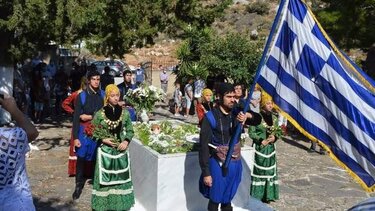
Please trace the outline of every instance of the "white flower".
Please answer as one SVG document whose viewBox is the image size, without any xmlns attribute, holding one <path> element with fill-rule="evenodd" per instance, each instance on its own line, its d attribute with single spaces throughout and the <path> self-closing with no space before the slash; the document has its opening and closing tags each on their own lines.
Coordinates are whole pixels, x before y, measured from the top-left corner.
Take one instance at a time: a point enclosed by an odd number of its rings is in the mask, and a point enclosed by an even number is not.
<svg viewBox="0 0 375 211">
<path fill-rule="evenodd" d="M 166 141 L 160 141 L 159 144 L 163 147 L 168 147 L 171 145 Z"/>
<path fill-rule="evenodd" d="M 245 139 L 249 137 L 249 134 L 247 133 L 241 133 L 241 139 Z"/>
<path fill-rule="evenodd" d="M 151 135 L 150 138 L 150 142 L 147 144 L 150 146 L 158 143 L 159 139 L 159 136 L 154 134 L 155 135 Z"/>
<path fill-rule="evenodd" d="M 125 100 L 131 104 L 138 110 L 146 109 L 147 111 L 151 111 L 156 102 L 162 100 L 164 95 L 162 90 L 161 89 L 151 85 L 150 86 L 144 85 L 141 86 L 133 90 L 129 90 L 126 95 L 126 98 L 124 95 L 124 100 Z"/>
<path fill-rule="evenodd" d="M 157 92 L 158 90 L 158 88 L 152 85 L 150 85 L 149 88 L 152 92 Z"/>
</svg>

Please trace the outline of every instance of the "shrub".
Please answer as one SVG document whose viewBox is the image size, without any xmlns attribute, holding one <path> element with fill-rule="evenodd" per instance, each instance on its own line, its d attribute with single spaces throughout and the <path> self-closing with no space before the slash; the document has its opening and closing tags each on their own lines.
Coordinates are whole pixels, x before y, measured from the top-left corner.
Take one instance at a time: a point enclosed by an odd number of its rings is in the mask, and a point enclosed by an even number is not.
<svg viewBox="0 0 375 211">
<path fill-rule="evenodd" d="M 246 10 L 250 13 L 257 13 L 259 15 L 265 15 L 269 13 L 270 7 L 269 3 L 265 2 L 257 2 L 259 1 L 252 3 L 247 6 Z"/>
</svg>

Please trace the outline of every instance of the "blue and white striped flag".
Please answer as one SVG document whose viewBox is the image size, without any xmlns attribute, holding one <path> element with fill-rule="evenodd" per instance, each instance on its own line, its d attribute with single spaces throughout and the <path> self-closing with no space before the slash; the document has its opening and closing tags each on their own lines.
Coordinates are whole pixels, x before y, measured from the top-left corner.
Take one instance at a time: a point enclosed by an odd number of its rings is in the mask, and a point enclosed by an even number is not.
<svg viewBox="0 0 375 211">
<path fill-rule="evenodd" d="M 275 33 L 270 35 L 270 48 L 266 49 L 263 57 L 264 64 L 260 66 L 257 81 L 267 94 L 271 96 L 278 107 L 283 111 L 290 122 L 304 134 L 314 141 L 318 141 L 329 153 L 331 157 L 341 166 L 347 170 L 367 191 L 371 192 L 375 190 L 375 96 L 374 81 L 364 74 L 362 70 L 349 60 L 347 56 L 340 52 L 328 37 L 306 5 L 300 0 L 285 0 L 280 4 L 279 13 L 275 20 Z"/>
</svg>

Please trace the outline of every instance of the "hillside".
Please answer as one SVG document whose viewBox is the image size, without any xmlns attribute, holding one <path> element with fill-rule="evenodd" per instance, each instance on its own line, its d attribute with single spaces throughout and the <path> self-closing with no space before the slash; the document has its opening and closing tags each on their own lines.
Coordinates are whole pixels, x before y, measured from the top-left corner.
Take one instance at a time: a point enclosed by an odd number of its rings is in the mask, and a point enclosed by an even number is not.
<svg viewBox="0 0 375 211">
<path fill-rule="evenodd" d="M 278 6 L 278 0 L 234 0 L 234 3 L 226 10 L 224 15 L 213 23 L 212 27 L 219 35 L 223 35 L 229 32 L 238 32 L 247 34 L 253 38 L 263 40 L 267 39 L 268 34 L 274 19 Z M 145 61 L 151 61 L 153 64 L 153 68 L 157 68 L 160 64 L 166 66 L 173 66 L 177 64 L 178 60 L 175 52 L 181 40 L 170 39 L 166 35 L 162 34 L 157 38 L 155 39 L 156 43 L 153 47 L 136 48 L 132 49 L 132 53 L 125 55 L 125 58 L 128 63 L 135 66 L 137 63 Z M 372 64 L 375 58 L 367 58 L 368 61 L 365 62 L 367 53 L 359 49 L 352 49 L 346 52 L 351 59 L 361 66 L 366 63 L 368 63 L 369 69 L 375 65 Z M 371 72 L 367 71 L 371 76 L 371 73 L 375 75 L 375 71 Z M 319 3 L 319 7 L 323 7 L 325 6 Z"/>
<path fill-rule="evenodd" d="M 224 15 L 216 20 L 212 26 L 212 27 L 220 36 L 229 32 L 237 32 L 256 35 L 257 39 L 266 39 L 270 30 L 275 13 L 277 9 L 278 1 L 263 1 L 268 3 L 250 4 L 256 1 L 254 0 L 235 0 L 233 4 L 226 10 Z M 153 47 L 133 48 L 131 53 L 125 55 L 125 59 L 128 64 L 135 66 L 137 63 L 145 61 L 152 61 L 153 65 L 153 68 L 157 68 L 160 64 L 164 66 L 172 66 L 178 63 L 178 60 L 175 52 L 181 40 L 176 40 L 168 38 L 167 36 L 162 34 L 157 38 L 155 39 L 156 43 Z"/>
</svg>

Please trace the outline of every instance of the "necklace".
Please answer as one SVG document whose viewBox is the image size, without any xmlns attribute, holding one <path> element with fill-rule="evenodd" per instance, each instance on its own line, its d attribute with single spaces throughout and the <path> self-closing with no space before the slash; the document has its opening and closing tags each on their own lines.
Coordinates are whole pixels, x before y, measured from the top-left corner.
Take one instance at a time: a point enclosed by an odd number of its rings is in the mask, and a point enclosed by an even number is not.
<svg viewBox="0 0 375 211">
<path fill-rule="evenodd" d="M 103 108 L 102 111 L 101 111 L 104 118 L 104 122 L 109 126 L 107 127 L 111 130 L 114 130 L 117 126 L 118 128 L 118 126 L 122 120 L 122 118 L 121 118 L 123 114 L 123 111 L 125 110 L 122 110 L 121 114 L 118 120 L 114 121 L 111 120 L 107 118 L 107 115 L 106 117 L 105 113 Z"/>
</svg>

